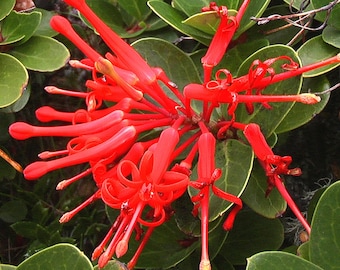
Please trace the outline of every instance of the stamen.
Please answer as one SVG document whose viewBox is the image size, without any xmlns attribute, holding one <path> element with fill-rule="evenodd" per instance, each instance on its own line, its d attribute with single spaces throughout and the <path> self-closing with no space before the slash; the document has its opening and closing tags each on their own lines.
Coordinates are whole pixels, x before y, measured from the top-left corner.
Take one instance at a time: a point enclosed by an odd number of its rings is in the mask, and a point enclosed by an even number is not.
<svg viewBox="0 0 340 270">
<path fill-rule="evenodd" d="M 52 151 L 46 151 L 42 152 L 39 154 L 38 155 L 39 158 L 45 160 L 53 157 L 65 155 L 69 154 L 69 151 L 67 150 L 58 150 L 60 151 L 56 151 L 50 152 Z"/>
<path fill-rule="evenodd" d="M 63 181 L 59 182 L 56 188 L 56 190 L 61 190 L 65 188 L 71 184 L 77 181 L 90 174 L 91 174 L 92 170 L 91 168 L 88 169 L 71 178 Z"/>
</svg>

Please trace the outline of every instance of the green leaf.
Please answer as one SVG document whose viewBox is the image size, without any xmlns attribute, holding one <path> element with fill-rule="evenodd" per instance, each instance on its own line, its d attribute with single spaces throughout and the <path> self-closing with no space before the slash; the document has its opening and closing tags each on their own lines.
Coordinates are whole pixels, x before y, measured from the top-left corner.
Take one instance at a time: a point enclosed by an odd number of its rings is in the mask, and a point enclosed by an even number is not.
<svg viewBox="0 0 340 270">
<path fill-rule="evenodd" d="M 217 13 L 216 11 L 210 11 L 208 12 L 204 12 L 193 15 L 183 21 L 183 24 L 185 24 L 195 28 L 201 31 L 210 35 L 214 35 L 217 29 L 220 22 L 220 18 Z M 236 10 L 232 10 L 228 9 L 228 16 L 234 16 L 237 12 Z"/>
<path fill-rule="evenodd" d="M 244 14 L 240 23 L 240 25 L 236 33 L 236 36 L 238 36 L 247 30 L 254 25 L 255 25 L 255 21 L 254 20 L 250 20 L 251 17 L 261 17 L 261 16 L 266 9 L 270 2 L 270 0 L 251 0 Z"/>
<path fill-rule="evenodd" d="M 186 18 L 184 14 L 170 6 L 170 5 L 164 2 L 157 0 L 152 0 L 147 3 L 153 11 L 161 18 L 170 25 L 177 30 L 181 32 L 186 35 L 190 36 L 201 43 L 206 45 L 210 44 L 211 39 L 211 35 L 209 35 L 190 26 L 186 25 L 182 23 Z"/>
<path fill-rule="evenodd" d="M 229 233 L 228 237 L 221 250 L 220 254 L 234 265 L 241 265 L 246 264 L 246 259 L 256 253 L 267 250 L 277 250 L 282 245 L 284 238 L 284 231 L 283 226 L 278 219 L 268 219 L 256 214 L 253 211 L 247 210 L 245 211 L 241 211 L 236 217 L 234 227 Z"/>
<path fill-rule="evenodd" d="M 327 94 L 320 95 L 321 99 L 319 103 L 312 105 L 305 104 L 299 103 L 294 103 L 293 107 L 289 112 L 284 119 L 276 129 L 275 132 L 278 133 L 282 133 L 296 128 L 308 122 L 313 119 L 313 117 L 322 111 L 326 105 L 330 97 L 330 93 L 325 93 Z M 303 82 L 302 93 L 306 93 L 308 92 L 315 93 L 324 91 L 330 88 L 329 82 L 325 76 L 319 76 L 315 78 L 306 78 Z M 298 115 L 300 117 L 295 117 Z"/>
<path fill-rule="evenodd" d="M 236 120 L 243 123 L 250 123 L 250 122 L 259 124 L 263 133 L 266 137 L 270 136 L 275 130 L 293 106 L 293 102 L 279 102 L 277 103 L 270 103 L 271 110 L 266 109 L 260 104 L 255 104 L 253 114 L 249 115 L 245 109 L 243 104 L 240 104 L 236 113 Z M 238 72 L 238 76 L 247 74 L 250 67 L 253 61 L 256 60 L 264 61 L 270 58 L 274 58 L 280 56 L 289 56 L 295 62 L 299 64 L 300 62 L 296 52 L 291 47 L 283 45 L 271 45 L 258 51 L 245 60 L 240 67 Z M 302 76 L 296 76 L 268 86 L 262 92 L 263 95 L 291 95 L 298 94 L 300 91 L 302 83 Z M 287 62 L 279 60 L 270 67 L 274 68 L 276 73 L 285 72 L 281 70 L 281 65 Z"/>
<path fill-rule="evenodd" d="M 0 112 L 5 113 L 13 113 L 18 112 L 24 108 L 28 101 L 31 93 L 31 90 L 30 83 L 24 90 L 18 100 L 17 100 L 13 103 L 10 105 L 3 108 L 0 108 Z"/>
<path fill-rule="evenodd" d="M 16 42 L 16 46 L 21 44 L 25 42 L 31 38 L 40 23 L 41 17 L 41 12 L 20 13 L 13 10 L 2 22 L 1 27 L 1 31 L 4 41 L 0 43 L 1 45 L 10 44 Z"/>
<path fill-rule="evenodd" d="M 144 249 L 137 263 L 136 268 L 148 269 L 152 268 L 156 268 L 167 269 L 176 265 L 192 254 L 193 251 L 199 246 L 199 242 L 194 242 L 189 246 L 183 246 L 180 244 L 188 239 L 188 235 L 185 234 L 178 229 L 173 218 L 171 220 L 154 229 L 152 235 Z M 132 239 L 131 239 L 129 243 L 129 250 L 126 255 L 122 257 L 122 261 L 128 261 L 132 256 L 140 243 Z"/>
<path fill-rule="evenodd" d="M 309 249 L 310 245 L 310 242 L 308 241 L 304 243 L 303 243 L 299 246 L 297 250 L 297 254 L 302 258 L 307 260 L 310 261 L 309 253 L 310 247 Z"/>
<path fill-rule="evenodd" d="M 339 2 L 332 10 L 328 21 L 327 23 L 328 25 L 333 27 L 339 30 L 340 30 L 340 19 L 339 21 L 340 13 L 340 7 Z"/>
<path fill-rule="evenodd" d="M 69 59 L 70 55 L 68 49 L 61 43 L 56 40 L 49 37 L 37 36 L 33 36 L 30 40 L 20 46 L 15 48 L 10 53 L 14 56 L 25 65 L 25 67 L 31 70 L 44 72 L 57 70 L 65 65 Z"/>
<path fill-rule="evenodd" d="M 70 270 L 68 269 L 77 270 L 92 270 L 93 268 L 91 263 L 89 259 L 79 249 L 72 245 L 63 243 L 64 244 L 58 244 L 51 247 L 45 249 L 33 255 L 17 266 L 17 270 L 47 269 L 52 270 Z"/>
<path fill-rule="evenodd" d="M 334 56 L 340 52 L 340 49 L 332 46 L 323 41 L 322 36 L 320 35 L 306 41 L 298 50 L 297 52 L 302 62 L 303 67 L 304 66 L 321 61 Z M 318 76 L 327 72 L 335 68 L 340 65 L 340 63 L 335 64 L 316 69 L 303 74 L 304 77 L 311 77 Z"/>
<path fill-rule="evenodd" d="M 12 10 L 15 5 L 16 1 L 17 0 L 8 0 L 4 1 L 0 1 L 0 21 L 4 19 Z"/>
<path fill-rule="evenodd" d="M 327 24 L 330 25 L 337 27 L 339 29 L 340 29 L 339 14 L 340 11 L 338 3 L 333 2 L 335 3 L 335 6 L 330 10 L 330 9 L 326 10 L 325 8 L 325 10 L 321 12 L 317 12 L 315 18 L 318 20 L 323 22 L 324 21 L 328 18 Z M 312 7 L 315 9 L 317 9 L 328 5 L 332 2 L 328 0 L 311 0 Z M 328 12 L 329 10 L 331 11 L 329 15 Z"/>
<path fill-rule="evenodd" d="M 15 270 L 18 268 L 16 266 L 4 264 L 0 264 L 0 270 Z"/>
<path fill-rule="evenodd" d="M 46 243 L 49 236 L 50 235 L 48 231 L 43 227 L 41 225 L 34 222 L 28 221 L 21 221 L 15 223 L 11 225 L 11 227 L 17 234 L 29 239 L 35 240 L 40 239 L 44 240 L 40 242 L 45 243 Z"/>
<path fill-rule="evenodd" d="M 35 36 L 45 36 L 52 37 L 58 34 L 57 33 L 57 32 L 52 29 L 50 25 L 50 20 L 55 14 L 55 12 L 49 11 L 43 9 L 37 8 L 35 8 L 35 11 L 38 11 L 42 16 L 40 23 L 38 27 L 34 33 Z"/>
<path fill-rule="evenodd" d="M 27 209 L 26 204 L 19 200 L 14 200 L 16 201 L 10 201 L 3 204 L 0 208 L 0 219 L 8 223 L 12 223 L 17 222 L 22 220 L 26 217 L 27 211 Z"/>
<path fill-rule="evenodd" d="M 89 6 L 98 17 L 108 26 L 112 29 L 118 34 L 120 35 L 126 32 L 124 28 L 124 24 L 121 13 L 119 11 L 115 5 L 106 1 L 89 0 L 85 0 Z M 93 30 L 93 26 L 81 15 L 80 17 L 87 25 L 89 27 Z"/>
<path fill-rule="evenodd" d="M 180 90 L 184 88 L 188 84 L 192 82 L 199 82 L 200 80 L 197 71 L 193 62 L 188 55 L 178 48 L 172 44 L 166 41 L 160 39 L 152 38 L 146 38 L 144 39 L 140 39 L 134 43 L 132 45 L 151 66 L 156 67 L 161 67 L 165 72 L 170 79 L 172 81 L 177 85 Z M 171 93 L 166 93 L 173 97 Z"/>
<path fill-rule="evenodd" d="M 322 32 L 322 37 L 325 43 L 326 42 L 328 44 L 337 48 L 340 48 L 340 29 L 338 29 L 329 25 L 325 27 L 325 28 Z"/>
<path fill-rule="evenodd" d="M 295 255 L 289 253 L 276 251 L 268 251 L 266 252 L 262 252 L 255 255 L 247 259 L 248 263 L 246 270 L 261 270 L 265 269 L 276 270 L 285 270 L 289 269 L 308 270 L 324 270 L 318 266 L 313 264 L 310 262 Z"/>
<path fill-rule="evenodd" d="M 5 107 L 13 103 L 19 99 L 26 86 L 28 82 L 28 75 L 27 71 L 23 65 L 14 57 L 10 55 L 6 54 L 0 53 L 0 63 L 1 61 L 0 70 L 0 108 Z"/>
<path fill-rule="evenodd" d="M 100 269 L 98 265 L 97 264 L 94 268 L 94 270 L 127 270 L 127 269 L 126 265 L 122 263 L 117 260 L 111 260 L 113 261 L 109 261 L 107 265 L 105 267 L 101 268 Z"/>
<path fill-rule="evenodd" d="M 142 21 L 146 19 L 146 18 L 151 12 L 147 5 L 147 1 L 149 0 L 117 0 L 118 4 L 129 14 L 134 17 L 139 21 Z"/>
<path fill-rule="evenodd" d="M 314 213 L 311 225 L 310 243 L 310 261 L 328 270 L 339 269 L 340 265 L 340 217 L 339 213 L 340 207 L 340 182 L 338 181 L 333 184 L 329 187 L 326 190 L 321 196 Z"/>
<path fill-rule="evenodd" d="M 273 189 L 269 195 L 265 198 L 265 193 L 267 189 L 267 177 L 262 167 L 256 161 L 247 186 L 241 197 L 245 204 L 251 208 L 252 210 L 261 215 L 268 218 L 275 218 L 281 215 L 285 212 L 287 205 L 285 201 L 277 190 L 278 189 Z"/>
<path fill-rule="evenodd" d="M 216 146 L 216 152 L 215 156 L 216 160 L 216 168 L 221 168 L 223 173 L 221 177 L 215 182 L 215 186 L 224 191 L 239 197 L 245 189 L 249 179 L 253 161 L 253 153 L 250 147 L 236 140 L 229 140 L 225 142 L 218 142 Z M 212 221 L 218 218 L 232 206 L 232 203 L 216 196 L 214 193 L 210 192 L 209 207 L 209 220 Z M 199 190 L 189 187 L 189 193 L 191 197 L 197 194 Z M 197 165 L 192 172 L 192 179 L 197 179 Z"/>
<path fill-rule="evenodd" d="M 200 12 L 201 12 L 202 8 L 205 7 L 209 7 L 211 1 L 207 0 L 197 0 L 193 1 L 181 0 L 173 0 L 172 3 L 173 7 L 183 12 L 189 17 Z M 226 5 L 228 9 L 237 9 L 238 7 L 239 1 L 231 0 L 216 0 L 218 1 L 213 1 L 219 6 L 224 5 L 225 7 Z"/>
<path fill-rule="evenodd" d="M 232 264 L 228 261 L 222 256 L 219 254 L 213 259 L 212 264 L 212 269 L 221 270 L 235 270 L 235 269 Z"/>
<path fill-rule="evenodd" d="M 227 51 L 225 55 L 221 61 L 217 66 L 216 69 L 219 69 L 226 68 L 234 75 L 236 75 L 241 64 L 251 55 L 257 51 L 269 45 L 269 44 L 268 40 L 264 39 L 259 39 L 239 44 Z"/>
</svg>

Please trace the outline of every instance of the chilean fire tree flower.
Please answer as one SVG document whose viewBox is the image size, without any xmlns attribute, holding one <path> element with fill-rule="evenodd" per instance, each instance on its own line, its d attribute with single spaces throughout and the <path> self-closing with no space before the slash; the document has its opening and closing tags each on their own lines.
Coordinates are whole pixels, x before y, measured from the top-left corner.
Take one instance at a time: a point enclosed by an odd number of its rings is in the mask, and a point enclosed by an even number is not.
<svg viewBox="0 0 340 270">
<path fill-rule="evenodd" d="M 119 211 L 119 215 L 103 240 L 93 252 L 92 260 L 98 259 L 99 267 L 104 267 L 113 256 L 120 257 L 126 253 L 131 236 L 134 231 L 140 244 L 127 266 L 132 270 L 155 228 L 170 219 L 173 213 L 172 203 L 179 198 L 190 188 L 198 191 L 192 198 L 193 214 L 200 216 L 202 245 L 200 269 L 210 270 L 210 263 L 208 247 L 209 201 L 210 192 L 233 205 L 223 226 L 227 231 L 232 228 L 236 214 L 242 207 L 241 199 L 215 186 L 222 173 L 221 168 L 216 168 L 215 156 L 216 140 L 226 140 L 225 134 L 230 128 L 241 130 L 248 141 L 267 176 L 268 189 L 265 196 L 274 188 L 278 189 L 309 234 L 310 226 L 291 198 L 283 183 L 282 175 L 301 175 L 301 169 L 290 169 L 291 156 L 282 157 L 274 154 L 257 124 L 237 122 L 235 111 L 240 103 L 244 103 L 249 114 L 254 112 L 254 103 L 260 103 L 265 108 L 270 108 L 270 102 L 296 102 L 311 104 L 319 102 L 321 97 L 309 93 L 294 95 L 265 95 L 262 91 L 268 86 L 323 66 L 340 62 L 340 55 L 317 63 L 301 67 L 289 57 L 284 55 L 262 61 L 256 59 L 250 66 L 247 74 L 236 78 L 226 69 L 217 70 L 213 80 L 213 69 L 221 60 L 242 19 L 250 0 L 244 0 L 236 16 L 229 16 L 226 7 L 211 3 L 209 7 L 203 8 L 203 12 L 213 10 L 220 18 L 220 23 L 206 54 L 202 59 L 204 73 L 203 84 L 190 83 L 181 90 L 170 80 L 162 69 L 150 66 L 137 52 L 99 19 L 87 5 L 85 0 L 64 0 L 70 5 L 79 10 L 94 27 L 111 51 L 102 56 L 79 37 L 67 20 L 59 15 L 51 19 L 52 28 L 65 36 L 79 48 L 86 57 L 81 60 L 70 60 L 70 66 L 92 72 L 92 78 L 85 82 L 88 92 L 62 89 L 55 86 L 48 86 L 44 89 L 51 94 L 72 96 L 84 100 L 86 108 L 68 112 L 57 111 L 49 106 L 43 106 L 36 111 L 36 119 L 46 123 L 56 120 L 65 122 L 65 125 L 45 127 L 34 126 L 23 122 L 12 123 L 9 130 L 12 137 L 22 141 L 35 136 L 59 136 L 71 138 L 63 150 L 41 152 L 40 160 L 28 165 L 23 172 L 26 179 L 35 180 L 52 171 L 79 164 L 87 164 L 88 168 L 76 175 L 59 183 L 56 189 L 62 189 L 90 174 L 98 189 L 78 207 L 62 215 L 59 222 L 66 222 L 95 200 L 102 200 L 107 206 Z M 227 104 L 227 118 L 213 119 L 213 111 L 222 104 Z M 195 111 L 192 100 L 202 103 L 202 111 Z M 279 73 L 273 67 L 279 61 L 284 61 Z M 192 180 L 191 171 L 197 166 L 197 178 Z M 103 101 L 113 102 L 114 106 L 103 108 Z M 152 131 L 160 136 L 143 136 Z M 177 99 L 168 97 L 167 91 L 172 92 Z"/>
</svg>

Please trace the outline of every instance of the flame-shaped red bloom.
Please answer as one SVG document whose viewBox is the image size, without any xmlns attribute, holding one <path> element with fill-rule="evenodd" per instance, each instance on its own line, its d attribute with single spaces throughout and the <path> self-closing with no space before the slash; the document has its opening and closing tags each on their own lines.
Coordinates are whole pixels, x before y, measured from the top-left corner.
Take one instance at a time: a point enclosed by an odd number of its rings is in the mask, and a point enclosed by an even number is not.
<svg viewBox="0 0 340 270">
<path fill-rule="evenodd" d="M 233 204 L 223 225 L 224 229 L 229 230 L 233 227 L 235 216 L 242 207 L 240 198 L 216 187 L 215 183 L 221 177 L 223 168 L 216 168 L 215 159 L 216 139 L 225 139 L 224 133 L 231 129 L 242 130 L 268 177 L 268 194 L 272 188 L 277 188 L 309 234 L 311 228 L 287 192 L 280 175 L 300 175 L 300 168 L 290 169 L 291 157 L 276 156 L 267 143 L 258 125 L 237 122 L 235 111 L 240 103 L 245 103 L 248 113 L 253 113 L 253 103 L 260 103 L 267 109 L 270 102 L 297 102 L 312 104 L 319 102 L 321 97 L 313 94 L 285 95 L 265 95 L 261 93 L 267 86 L 320 67 L 340 62 L 340 55 L 317 63 L 301 67 L 287 56 L 280 56 L 263 61 L 255 60 L 250 66 L 247 74 L 236 78 L 226 69 L 219 69 L 212 80 L 212 70 L 221 60 L 242 19 L 250 0 L 244 0 L 236 16 L 228 16 L 227 8 L 213 3 L 202 11 L 214 10 L 220 18 L 220 23 L 206 54 L 202 59 L 204 73 L 203 84 L 189 83 L 181 90 L 168 77 L 162 69 L 150 66 L 137 52 L 99 19 L 83 0 L 64 0 L 69 4 L 79 10 L 94 27 L 111 51 L 101 55 L 77 35 L 68 21 L 59 15 L 51 19 L 51 27 L 65 36 L 84 53 L 85 59 L 69 61 L 73 68 L 80 68 L 92 73 L 92 78 L 86 81 L 87 91 L 67 90 L 51 86 L 44 88 L 48 93 L 75 97 L 84 101 L 85 107 L 71 112 L 61 112 L 45 105 L 36 111 L 36 118 L 42 122 L 62 121 L 67 124 L 56 126 L 35 126 L 22 122 L 13 123 L 9 129 L 11 136 L 19 140 L 25 140 L 37 136 L 60 136 L 70 138 L 64 149 L 43 152 L 38 156 L 41 160 L 28 165 L 24 170 L 24 176 L 29 180 L 35 180 L 52 171 L 78 164 L 87 164 L 87 168 L 82 172 L 59 183 L 56 189 L 63 189 L 90 174 L 97 187 L 97 191 L 80 205 L 62 216 L 59 222 L 66 222 L 94 201 L 101 199 L 107 206 L 119 211 L 118 217 L 105 237 L 93 253 L 92 260 L 98 259 L 99 267 L 104 267 L 114 254 L 118 257 L 125 255 L 133 230 L 141 243 L 128 264 L 129 269 L 133 268 L 155 227 L 160 226 L 173 215 L 171 204 L 185 193 L 189 186 L 197 190 L 197 195 L 192 197 L 194 215 L 200 213 L 202 247 L 200 269 L 211 269 L 208 249 L 209 215 L 209 196 L 213 194 Z M 222 104 L 227 104 L 227 115 L 218 119 L 212 117 L 214 110 Z M 285 62 L 280 72 L 273 70 L 273 64 L 280 60 Z M 197 179 L 190 179 L 191 170 L 196 164 L 197 153 Z M 191 100 L 201 103 L 202 111 L 197 111 L 200 106 L 192 106 Z M 114 102 L 113 106 L 105 108 L 105 101 Z M 172 93 L 177 99 L 168 96 L 168 92 Z"/>
</svg>

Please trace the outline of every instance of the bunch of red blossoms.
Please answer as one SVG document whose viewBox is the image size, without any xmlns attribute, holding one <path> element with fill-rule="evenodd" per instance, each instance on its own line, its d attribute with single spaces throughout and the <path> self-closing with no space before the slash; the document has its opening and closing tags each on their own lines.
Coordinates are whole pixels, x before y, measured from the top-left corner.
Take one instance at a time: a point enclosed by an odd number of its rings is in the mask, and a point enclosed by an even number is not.
<svg viewBox="0 0 340 270">
<path fill-rule="evenodd" d="M 269 85 L 326 65 L 340 62 L 340 55 L 319 63 L 300 67 L 288 55 L 262 61 L 253 61 L 247 74 L 235 79 L 226 68 L 218 71 L 212 80 L 213 68 L 220 62 L 231 40 L 250 1 L 244 0 L 236 16 L 228 16 L 228 10 L 213 3 L 202 11 L 215 11 L 220 18 L 220 23 L 206 54 L 202 59 L 204 79 L 202 84 L 189 84 L 181 91 L 160 68 L 149 66 L 141 56 L 98 18 L 83 0 L 64 0 L 70 5 L 79 10 L 94 27 L 111 51 L 102 56 L 79 37 L 65 18 L 55 15 L 51 20 L 52 28 L 67 37 L 83 52 L 86 58 L 80 61 L 70 61 L 71 66 L 92 72 L 92 79 L 85 82 L 89 92 L 68 91 L 52 86 L 45 87 L 49 93 L 78 97 L 86 101 L 87 110 L 80 109 L 72 113 L 61 112 L 47 106 L 39 108 L 35 116 L 42 122 L 57 120 L 70 123 L 64 126 L 42 127 L 34 126 L 21 122 L 14 123 L 10 128 L 11 137 L 22 140 L 35 136 L 63 136 L 72 138 L 63 151 L 43 152 L 38 156 L 43 160 L 32 163 L 24 169 L 24 177 L 29 180 L 34 180 L 54 170 L 74 165 L 88 163 L 88 169 L 73 178 L 60 182 L 56 189 L 62 189 L 91 173 L 98 190 L 78 207 L 62 216 L 59 222 L 67 222 L 82 209 L 96 200 L 100 199 L 111 208 L 117 209 L 120 213 L 106 236 L 93 253 L 92 260 L 98 259 L 99 267 L 104 267 L 113 256 L 122 257 L 127 251 L 130 237 L 134 231 L 141 244 L 127 266 L 132 269 L 154 229 L 170 219 L 173 212 L 171 204 L 185 193 L 189 187 L 197 189 L 197 195 L 192 197 L 194 215 L 200 215 L 202 247 L 200 269 L 210 269 L 208 249 L 209 199 L 211 193 L 234 204 L 223 226 L 227 230 L 231 229 L 237 212 L 242 208 L 242 201 L 236 196 L 219 189 L 215 184 L 222 172 L 215 164 L 215 141 L 225 139 L 224 134 L 231 128 L 242 131 L 268 177 L 267 195 L 273 187 L 278 189 L 308 233 L 310 226 L 298 209 L 286 190 L 280 175 L 301 175 L 300 168 L 290 169 L 291 157 L 275 155 L 267 143 L 257 124 L 238 123 L 234 113 L 239 103 L 244 103 L 249 114 L 253 113 L 253 103 L 260 103 L 266 108 L 270 108 L 268 102 L 299 102 L 313 105 L 321 100 L 315 94 L 283 95 L 263 95 L 261 91 Z M 226 104 L 228 118 L 211 121 L 213 111 L 222 104 Z M 150 139 L 142 135 L 156 129 L 160 136 Z M 279 61 L 283 61 L 282 72 L 276 73 L 272 66 Z M 197 159 L 197 180 L 189 177 Z M 195 111 L 192 100 L 201 103 L 201 111 Z M 115 102 L 112 107 L 103 108 L 103 101 Z M 164 87 L 173 93 L 176 98 L 167 97 Z M 185 158 L 180 161 L 179 156 L 185 151 Z"/>
</svg>

